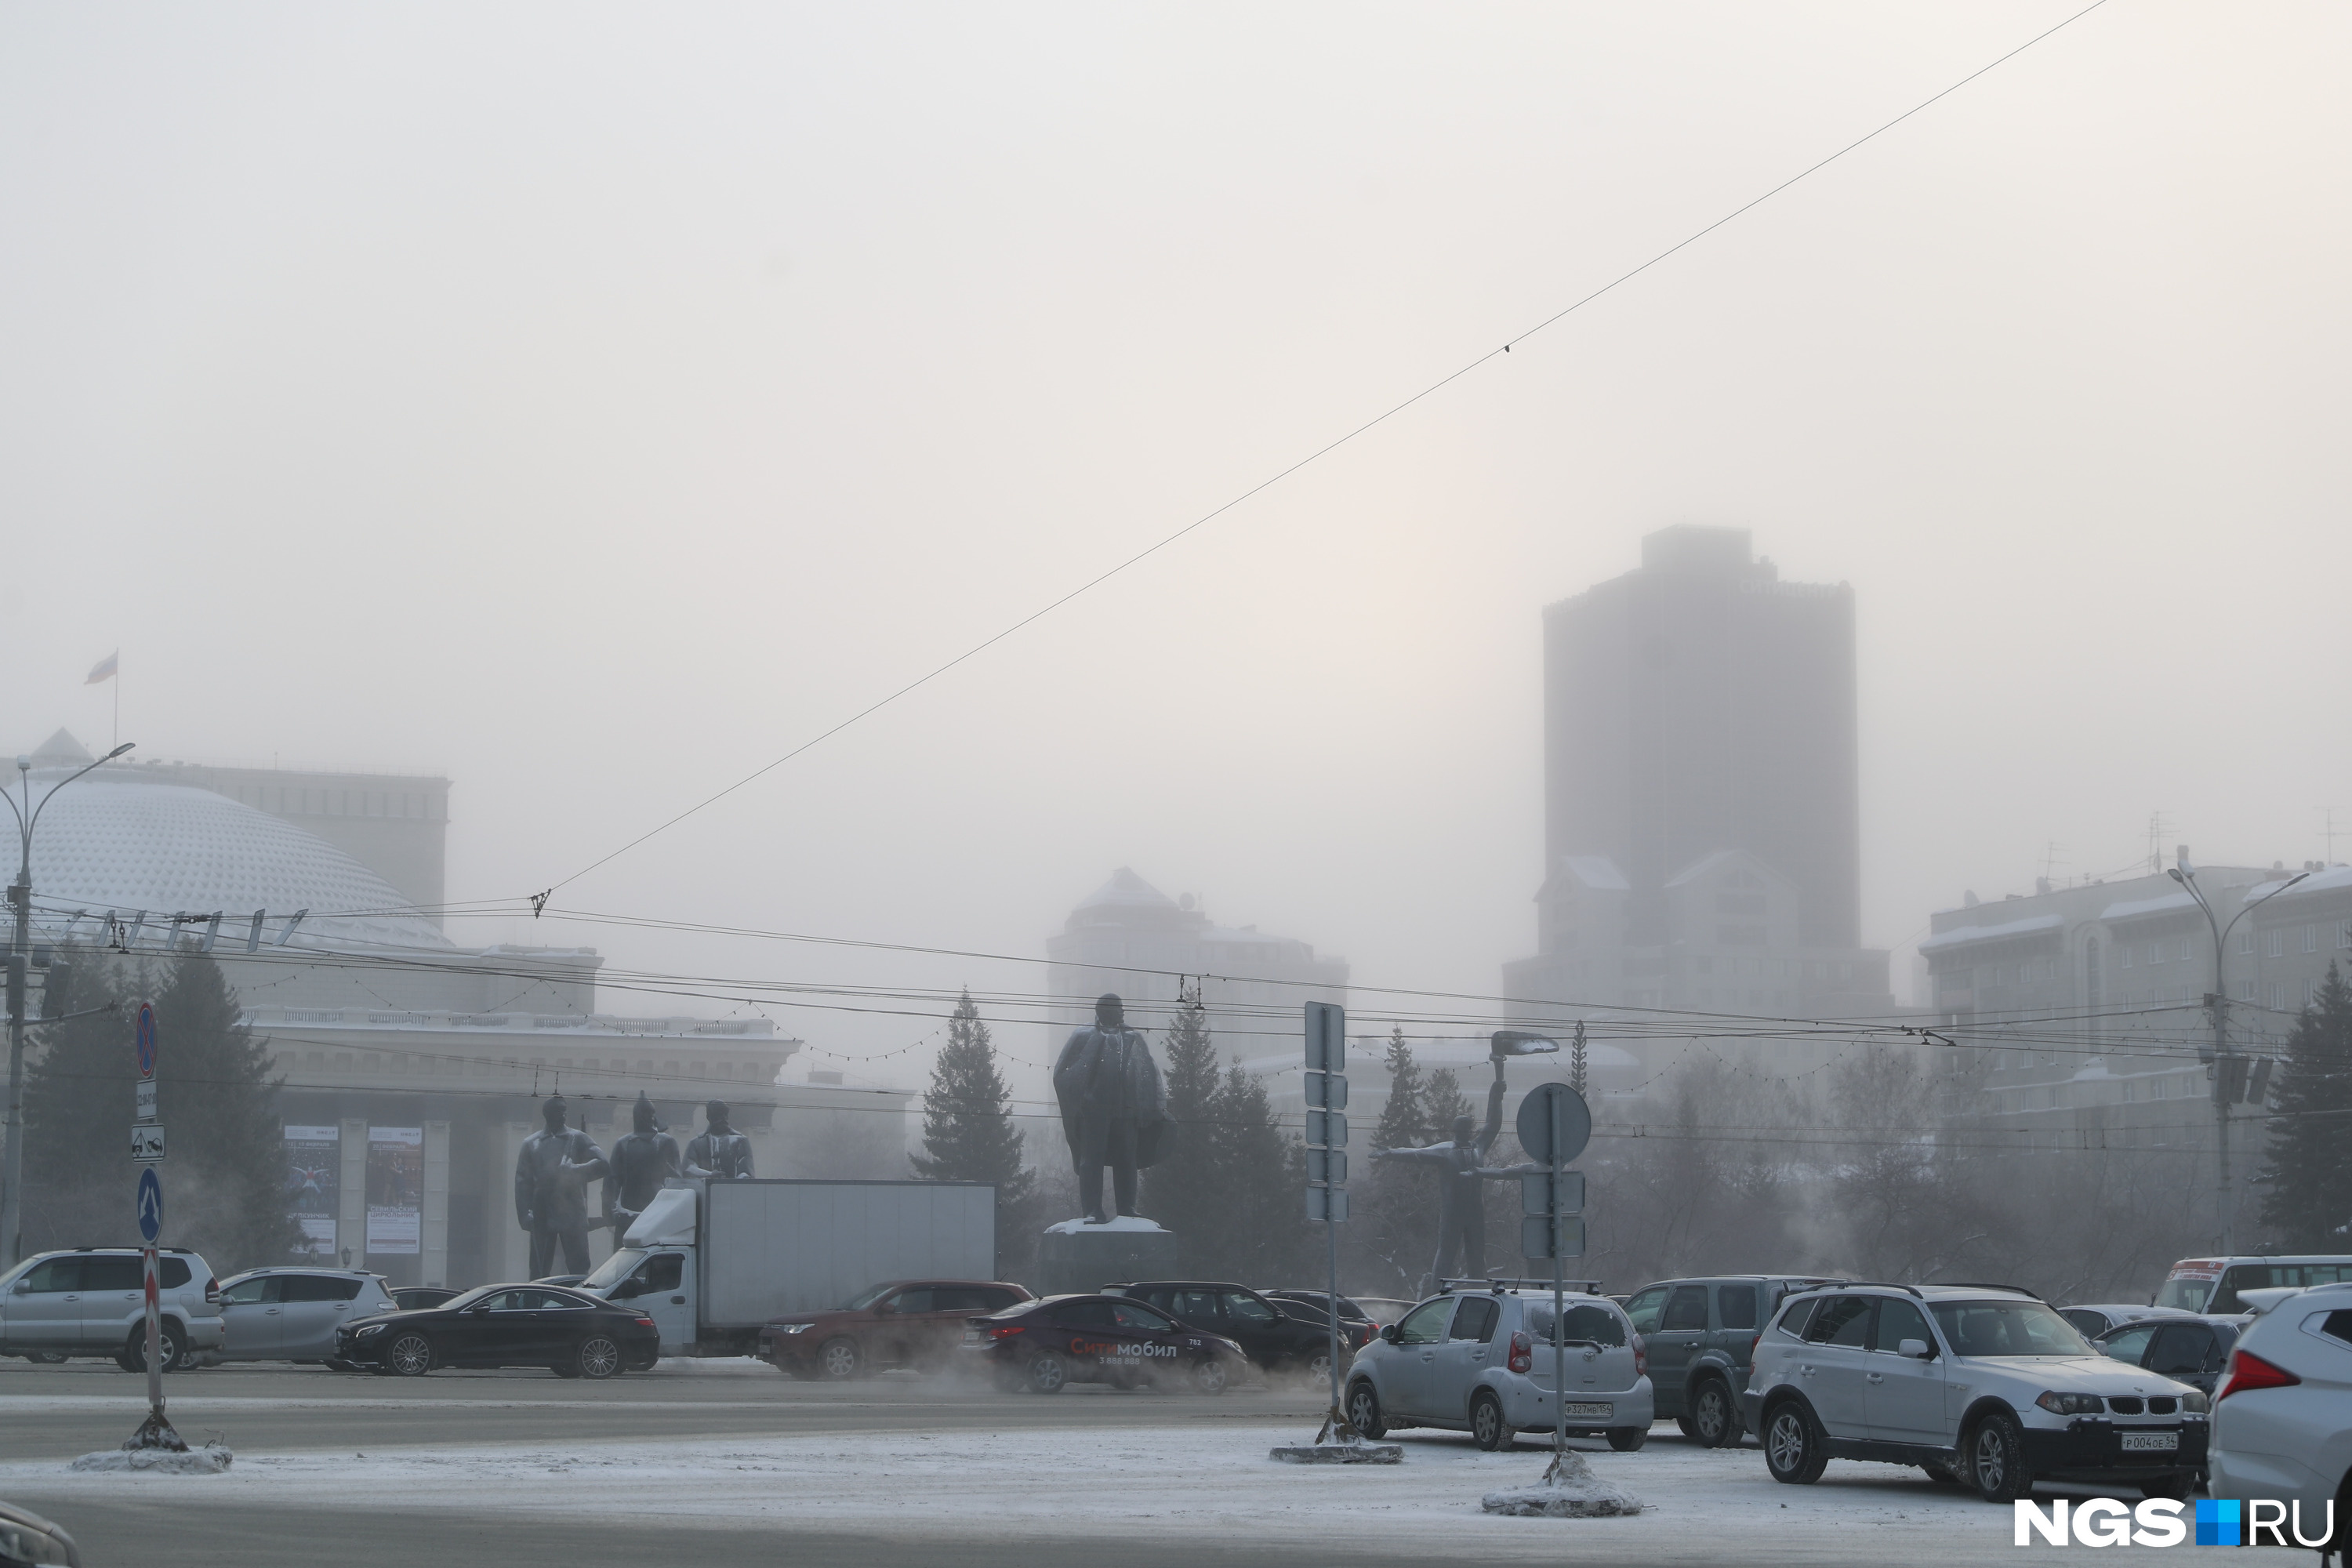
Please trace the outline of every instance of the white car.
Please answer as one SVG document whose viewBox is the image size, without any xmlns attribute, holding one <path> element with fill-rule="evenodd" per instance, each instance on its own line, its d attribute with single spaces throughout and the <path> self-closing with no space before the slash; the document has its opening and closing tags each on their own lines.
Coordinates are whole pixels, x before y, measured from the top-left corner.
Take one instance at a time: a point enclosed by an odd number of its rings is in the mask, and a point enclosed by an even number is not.
<svg viewBox="0 0 2352 1568">
<path fill-rule="evenodd" d="M 1443 1293 L 1414 1307 L 1357 1353 L 1349 1368 L 1345 1407 L 1351 1423 L 1369 1439 L 1403 1426 L 1423 1426 L 1469 1432 L 1482 1449 L 1507 1447 L 1517 1432 L 1553 1432 L 1556 1420 L 1552 1301 L 1549 1283 L 1496 1281 L 1490 1288 Z M 1656 1413 L 1642 1341 L 1617 1303 L 1603 1296 L 1570 1293 L 1563 1328 L 1567 1431 L 1573 1435 L 1604 1436 L 1614 1450 L 1641 1448 Z"/>
<path fill-rule="evenodd" d="M 2136 1485 L 2146 1496 L 2186 1498 L 2206 1463 L 2208 1397 L 2192 1387 L 2100 1355 L 2057 1312 L 2026 1291 L 1994 1286 L 1840 1285 L 1793 1296 L 1759 1337 L 1742 1407 L 1775 1479 L 1793 1485 L 1815 1482 L 1832 1458 L 1919 1466 L 1937 1480 L 1972 1486 L 1990 1501 L 2025 1497 L 2038 1478 Z"/>
<path fill-rule="evenodd" d="M 227 1331 L 217 1361 L 281 1361 L 320 1363 L 334 1357 L 337 1330 L 344 1323 L 399 1310 L 380 1277 L 364 1271 L 297 1267 L 273 1267 L 234 1277 L 220 1288 L 220 1310 Z"/>
<path fill-rule="evenodd" d="M 143 1262 L 139 1249 L 94 1247 L 37 1254 L 0 1276 L 0 1354 L 19 1355 L 39 1363 L 87 1356 L 110 1359 L 126 1371 L 144 1371 L 146 1346 Z M 162 1370 L 172 1373 L 188 1364 L 195 1352 L 217 1351 L 225 1340 L 218 1284 L 203 1258 L 184 1248 L 162 1248 L 158 1262 Z"/>
<path fill-rule="evenodd" d="M 2342 1540 L 2352 1512 L 2352 1281 L 2304 1289 L 2257 1289 L 2241 1291 L 2242 1300 L 2259 1314 L 2236 1341 L 2215 1398 L 2210 1492 L 2214 1499 L 2299 1500 L 2304 1530 L 2314 1536 L 2326 1528 L 2328 1503 L 2333 1501 Z"/>
</svg>

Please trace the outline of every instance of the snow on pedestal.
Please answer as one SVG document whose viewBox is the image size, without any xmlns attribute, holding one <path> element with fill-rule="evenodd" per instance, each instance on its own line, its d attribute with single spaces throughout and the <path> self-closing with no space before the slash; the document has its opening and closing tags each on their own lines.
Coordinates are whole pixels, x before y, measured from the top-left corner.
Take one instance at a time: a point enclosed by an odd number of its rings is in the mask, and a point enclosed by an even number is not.
<svg viewBox="0 0 2352 1568">
<path fill-rule="evenodd" d="M 85 1455 L 72 1461 L 68 1468 L 78 1472 L 116 1471 L 161 1474 L 207 1475 L 223 1473 L 230 1468 L 234 1457 L 232 1450 L 215 1445 L 191 1450 L 152 1448 L 107 1450 Z"/>
<path fill-rule="evenodd" d="M 1488 1493 L 1481 1500 L 1484 1512 L 1526 1517 L 1579 1518 L 1628 1516 L 1643 1511 L 1644 1505 L 1639 1499 L 1598 1477 L 1583 1455 L 1571 1449 L 1561 1454 L 1558 1475 L 1548 1484 Z"/>
<path fill-rule="evenodd" d="M 1046 1227 L 1044 1234 L 1071 1236 L 1086 1234 L 1141 1233 L 1167 1234 L 1158 1223 L 1148 1218 L 1132 1215 L 1118 1215 L 1099 1224 L 1078 1218 L 1063 1221 Z"/>
</svg>

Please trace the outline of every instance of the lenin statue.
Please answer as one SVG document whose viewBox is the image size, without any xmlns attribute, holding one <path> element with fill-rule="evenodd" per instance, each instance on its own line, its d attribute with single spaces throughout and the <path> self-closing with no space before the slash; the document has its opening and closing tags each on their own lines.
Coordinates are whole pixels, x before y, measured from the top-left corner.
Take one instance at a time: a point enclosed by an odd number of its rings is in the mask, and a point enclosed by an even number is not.
<svg viewBox="0 0 2352 1568">
<path fill-rule="evenodd" d="M 526 1140 L 520 1152 L 515 1176 L 516 1210 L 520 1226 L 530 1234 L 530 1274 L 534 1279 L 549 1275 L 559 1241 L 567 1272 L 583 1275 L 589 1270 L 587 1183 L 609 1174 L 604 1154 L 584 1131 L 565 1126 L 566 1102 L 559 1094 L 543 1102 L 544 1129 Z"/>
<path fill-rule="evenodd" d="M 1121 998 L 1107 993 L 1097 1001 L 1095 1026 L 1075 1031 L 1057 1059 L 1053 1080 L 1079 1185 L 1082 1209 L 1087 1223 L 1108 1224 L 1102 1194 L 1103 1166 L 1111 1165 L 1117 1215 L 1135 1216 L 1138 1171 L 1157 1162 L 1168 1123 L 1161 1076 L 1140 1033 L 1125 1027 Z"/>
<path fill-rule="evenodd" d="M 643 1212 L 667 1179 L 683 1175 L 682 1158 L 677 1142 L 659 1125 L 654 1107 L 642 1090 L 633 1109 L 634 1131 L 617 1140 L 609 1157 L 610 1171 L 604 1187 L 604 1207 L 615 1247 L 619 1246 L 635 1218 Z"/>
</svg>

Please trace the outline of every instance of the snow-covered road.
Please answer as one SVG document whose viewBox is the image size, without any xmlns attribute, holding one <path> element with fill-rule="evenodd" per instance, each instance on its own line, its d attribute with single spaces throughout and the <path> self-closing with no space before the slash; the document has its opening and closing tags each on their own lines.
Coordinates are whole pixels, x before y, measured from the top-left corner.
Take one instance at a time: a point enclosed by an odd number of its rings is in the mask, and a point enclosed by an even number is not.
<svg viewBox="0 0 2352 1568">
<path fill-rule="evenodd" d="M 264 1509 L 294 1500 L 397 1499 L 404 1509 L 613 1518 L 685 1528 L 755 1524 L 830 1531 L 886 1528 L 895 1541 L 1148 1540 L 1299 1547 L 1318 1560 L 1471 1550 L 1484 1558 L 1600 1561 L 1924 1563 L 2011 1562 L 2053 1549 L 2012 1546 L 2011 1512 L 1895 1467 L 1838 1463 L 1811 1489 L 1773 1483 L 1754 1448 L 1713 1452 L 1663 1440 L 1636 1454 L 1592 1453 L 1595 1469 L 1650 1505 L 1639 1518 L 1572 1521 L 1489 1517 L 1479 1510 L 1482 1493 L 1536 1480 L 1547 1461 L 1538 1447 L 1486 1456 L 1459 1437 L 1400 1434 L 1406 1458 L 1399 1468 L 1297 1468 L 1269 1461 L 1268 1447 L 1311 1435 L 1292 1426 L 1236 1422 L 1233 1426 L 1073 1431 L 1028 1426 L 991 1432 L 863 1433 L 656 1442 L 552 1441 L 527 1446 L 405 1447 L 341 1453 L 242 1453 L 229 1475 L 205 1478 L 67 1474 L 59 1464 L 0 1465 L 0 1497 L 31 1489 L 54 1500 L 136 1495 L 183 1506 Z M 2210 1552 L 2188 1546 L 2167 1551 L 2168 1565 L 2203 1562 Z"/>
</svg>

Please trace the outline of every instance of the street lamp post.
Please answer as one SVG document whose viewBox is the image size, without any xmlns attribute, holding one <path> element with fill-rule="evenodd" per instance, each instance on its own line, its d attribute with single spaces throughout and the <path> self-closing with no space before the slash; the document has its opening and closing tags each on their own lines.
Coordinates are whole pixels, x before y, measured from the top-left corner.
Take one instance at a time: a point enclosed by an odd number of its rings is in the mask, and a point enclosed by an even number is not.
<svg viewBox="0 0 2352 1568">
<path fill-rule="evenodd" d="M 0 1174 L 0 1268 L 12 1268 L 20 1258 L 23 1165 L 23 1085 L 26 1002 L 29 984 L 31 878 L 29 859 L 34 830 L 41 813 L 60 788 L 134 748 L 127 742 L 49 788 L 37 807 L 29 800 L 29 758 L 17 757 L 22 804 L 0 792 L 19 822 L 20 869 L 6 892 L 13 917 L 13 934 L 7 955 L 6 998 L 9 1046 L 7 1102 L 0 1135 L 5 1135 L 5 1170 Z"/>
<path fill-rule="evenodd" d="M 2208 920 L 2214 945 L 2214 987 L 2207 1001 L 2213 1032 L 2214 1102 L 2217 1119 L 2218 1204 L 2221 1230 L 2221 1253 L 2226 1257 L 2233 1254 L 2234 1205 L 2231 1184 L 2230 1140 L 2231 1077 L 2228 1058 L 2232 1055 L 2226 1031 L 2228 995 L 2223 970 L 2226 939 L 2237 922 L 2254 909 L 2304 879 L 2309 872 L 2298 873 L 2260 898 L 2246 903 L 2224 924 L 2199 886 L 2186 845 L 2178 849 L 2178 865 L 2167 873 L 2185 888 Z"/>
</svg>

